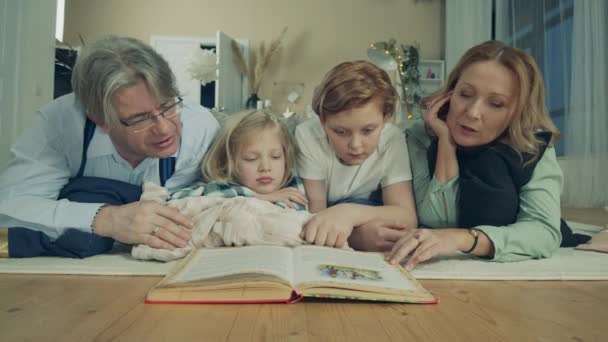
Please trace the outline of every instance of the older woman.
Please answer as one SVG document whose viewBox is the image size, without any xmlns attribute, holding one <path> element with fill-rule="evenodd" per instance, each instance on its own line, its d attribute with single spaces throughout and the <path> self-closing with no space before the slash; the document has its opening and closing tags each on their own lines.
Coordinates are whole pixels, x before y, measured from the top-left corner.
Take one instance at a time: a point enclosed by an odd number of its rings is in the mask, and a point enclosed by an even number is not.
<svg viewBox="0 0 608 342">
<path fill-rule="evenodd" d="M 449 76 L 448 81 L 441 91 L 423 100 L 427 107 L 423 121 L 415 123 L 407 132 L 408 145 L 419 221 L 422 226 L 441 229 L 410 229 L 398 240 L 385 258 L 395 264 L 410 254 L 406 268 L 411 270 L 416 264 L 434 257 L 459 251 L 500 261 L 515 261 L 524 259 L 549 257 L 560 245 L 560 194 L 562 183 L 562 173 L 557 162 L 553 144 L 561 135 L 550 118 L 546 109 L 542 76 L 533 58 L 523 51 L 496 41 L 488 41 L 472 48 L 464 54 Z"/>
</svg>

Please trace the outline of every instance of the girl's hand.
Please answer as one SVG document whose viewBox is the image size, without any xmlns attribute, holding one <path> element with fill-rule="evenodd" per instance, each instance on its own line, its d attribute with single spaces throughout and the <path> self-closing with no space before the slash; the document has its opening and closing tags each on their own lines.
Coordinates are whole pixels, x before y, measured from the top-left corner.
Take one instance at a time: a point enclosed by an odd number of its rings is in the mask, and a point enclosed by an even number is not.
<svg viewBox="0 0 608 342">
<path fill-rule="evenodd" d="M 296 208 L 296 203 L 306 207 L 308 202 L 306 197 L 304 193 L 297 189 L 293 187 L 288 188 L 283 188 L 271 193 L 267 194 L 256 194 L 256 198 L 264 200 L 271 202 L 280 202 L 285 203 L 288 207 L 292 208 Z"/>
<path fill-rule="evenodd" d="M 385 260 L 394 265 L 401 262 L 405 257 L 410 256 L 405 266 L 406 271 L 410 271 L 419 263 L 430 259 L 435 256 L 452 254 L 459 251 L 459 238 L 462 233 L 467 234 L 465 229 L 461 232 L 450 229 L 413 229 L 395 243 L 391 251 L 385 254 Z"/>
<path fill-rule="evenodd" d="M 426 111 L 423 116 L 424 121 L 431 129 L 436 136 L 440 139 L 447 139 L 451 140 L 451 135 L 448 127 L 446 123 L 445 118 L 440 118 L 438 114 L 443 105 L 447 103 L 451 99 L 452 92 L 449 92 L 436 99 L 430 104 L 428 106 Z"/>
<path fill-rule="evenodd" d="M 348 218 L 350 214 L 347 208 L 339 205 L 322 210 L 312 217 L 304 226 L 300 237 L 308 242 L 321 246 L 325 246 L 341 248 L 345 245 L 353 229 L 353 223 Z"/>
</svg>

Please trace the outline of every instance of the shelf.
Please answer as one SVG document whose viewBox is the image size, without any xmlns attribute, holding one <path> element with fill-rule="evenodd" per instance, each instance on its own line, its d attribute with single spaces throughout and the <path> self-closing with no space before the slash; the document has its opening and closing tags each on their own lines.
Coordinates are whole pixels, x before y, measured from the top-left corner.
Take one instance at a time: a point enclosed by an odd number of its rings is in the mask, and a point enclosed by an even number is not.
<svg viewBox="0 0 608 342">
<path fill-rule="evenodd" d="M 439 89 L 445 80 L 445 71 L 444 73 L 445 64 L 443 60 L 428 60 L 422 59 L 419 61 L 418 68 L 420 73 L 420 77 L 419 82 L 422 88 L 425 95 L 431 94 L 432 93 Z"/>
</svg>

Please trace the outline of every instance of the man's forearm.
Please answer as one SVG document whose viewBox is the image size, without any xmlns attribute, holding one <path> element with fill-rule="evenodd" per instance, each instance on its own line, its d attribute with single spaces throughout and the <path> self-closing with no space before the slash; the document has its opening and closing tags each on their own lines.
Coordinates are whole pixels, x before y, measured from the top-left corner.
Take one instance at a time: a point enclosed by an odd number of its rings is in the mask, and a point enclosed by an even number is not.
<svg viewBox="0 0 608 342">
<path fill-rule="evenodd" d="M 0 226 L 11 227 L 24 227 L 42 231 L 50 237 L 55 238 L 62 234 L 65 229 L 70 228 L 78 229 L 89 233 L 94 214 L 102 203 L 80 203 L 63 200 L 57 201 L 35 197 L 22 197 L 20 198 L 14 198 L 0 203 Z"/>
</svg>

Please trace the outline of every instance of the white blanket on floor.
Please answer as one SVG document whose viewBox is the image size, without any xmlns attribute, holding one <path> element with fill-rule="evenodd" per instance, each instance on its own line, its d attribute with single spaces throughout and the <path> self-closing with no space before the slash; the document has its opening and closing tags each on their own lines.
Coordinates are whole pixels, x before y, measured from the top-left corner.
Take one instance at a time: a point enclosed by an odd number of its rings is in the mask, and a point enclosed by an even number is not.
<svg viewBox="0 0 608 342">
<path fill-rule="evenodd" d="M 510 263 L 498 263 L 474 258 L 464 255 L 443 258 L 421 265 L 412 272 L 417 279 L 458 279 L 481 280 L 608 280 L 608 254 L 589 251 L 581 251 L 570 248 L 560 248 L 551 258 Z M 47 274 L 119 275 L 160 276 L 166 274 L 175 262 L 168 263 L 149 261 L 140 261 L 133 258 L 129 254 L 123 253 L 102 255 L 84 259 L 49 258 L 9 259 L 0 259 L 0 273 Z M 570 223 L 573 230 L 584 233 L 598 232 L 602 227 L 586 225 L 577 223 Z"/>
</svg>

